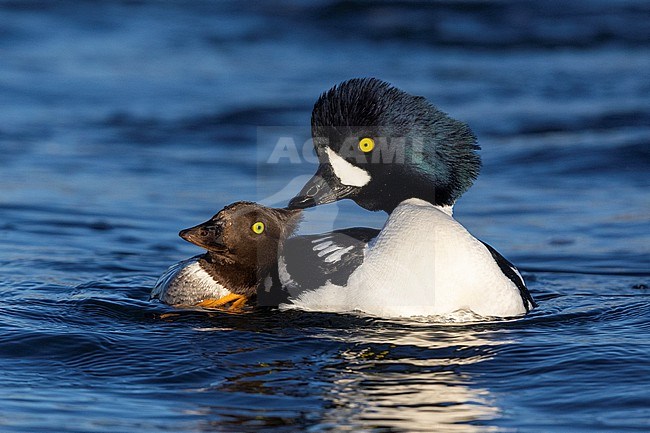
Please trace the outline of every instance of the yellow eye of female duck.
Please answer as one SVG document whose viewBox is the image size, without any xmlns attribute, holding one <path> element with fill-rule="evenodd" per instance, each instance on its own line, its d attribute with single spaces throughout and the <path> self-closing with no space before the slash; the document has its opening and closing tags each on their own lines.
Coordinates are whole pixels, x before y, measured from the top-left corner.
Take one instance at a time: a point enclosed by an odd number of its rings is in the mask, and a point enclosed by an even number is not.
<svg viewBox="0 0 650 433">
<path fill-rule="evenodd" d="M 367 153 L 373 150 L 375 146 L 375 142 L 372 138 L 366 137 L 359 140 L 359 148 L 362 152 Z"/>
<path fill-rule="evenodd" d="M 251 228 L 253 232 L 257 234 L 261 234 L 264 232 L 265 228 L 265 226 L 263 222 L 255 222 L 252 226 Z"/>
</svg>

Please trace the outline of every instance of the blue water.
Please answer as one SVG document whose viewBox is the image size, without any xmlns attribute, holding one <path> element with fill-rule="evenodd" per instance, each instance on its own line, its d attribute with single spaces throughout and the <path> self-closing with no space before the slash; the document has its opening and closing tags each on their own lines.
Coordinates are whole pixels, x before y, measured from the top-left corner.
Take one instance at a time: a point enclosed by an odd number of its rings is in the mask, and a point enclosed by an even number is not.
<svg viewBox="0 0 650 433">
<path fill-rule="evenodd" d="M 64 1 L 0 1 L 0 432 L 312 431 L 613 432 L 650 430 L 650 69 L 650 7 L 646 1 L 494 2 L 404 3 L 324 0 L 308 4 L 296 1 L 246 2 Z M 156 278 L 171 264 L 201 251 L 177 237 L 178 230 L 203 221 L 229 202 L 248 199 L 282 206 L 314 170 L 307 143 L 310 107 L 320 93 L 339 81 L 356 76 L 378 76 L 409 92 L 424 95 L 449 114 L 470 124 L 479 137 L 485 169 L 473 188 L 458 203 L 454 214 L 468 229 L 518 265 L 540 307 L 523 319 L 465 324 L 434 324 L 419 320 L 384 320 L 362 316 L 250 310 L 242 314 L 180 310 L 147 301 Z M 300 231 L 312 233 L 353 225 L 380 226 L 386 217 L 345 202 L 309 210 Z M 274 149 L 296 150 L 276 157 Z"/>
</svg>

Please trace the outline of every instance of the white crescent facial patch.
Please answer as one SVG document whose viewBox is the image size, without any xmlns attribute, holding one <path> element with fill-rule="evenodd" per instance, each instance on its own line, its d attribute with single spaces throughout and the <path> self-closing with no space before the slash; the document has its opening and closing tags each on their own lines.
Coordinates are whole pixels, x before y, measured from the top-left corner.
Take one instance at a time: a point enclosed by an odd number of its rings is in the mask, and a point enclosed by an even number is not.
<svg viewBox="0 0 650 433">
<path fill-rule="evenodd" d="M 340 156 L 328 147 L 324 147 L 330 164 L 334 173 L 342 184 L 347 186 L 362 187 L 368 183 L 371 179 L 371 177 L 367 171 L 355 166 Z"/>
</svg>

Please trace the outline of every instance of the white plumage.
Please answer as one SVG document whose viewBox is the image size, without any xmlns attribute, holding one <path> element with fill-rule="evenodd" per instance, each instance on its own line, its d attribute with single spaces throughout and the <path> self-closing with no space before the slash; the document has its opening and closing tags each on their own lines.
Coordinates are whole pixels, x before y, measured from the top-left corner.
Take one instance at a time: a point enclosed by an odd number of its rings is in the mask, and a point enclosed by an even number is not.
<svg viewBox="0 0 650 433">
<path fill-rule="evenodd" d="M 421 199 L 407 199 L 392 212 L 380 234 L 369 244 L 363 264 L 352 273 L 345 287 L 329 283 L 318 289 L 300 294 L 288 307 L 312 310 L 338 312 L 359 311 L 382 317 L 446 315 L 459 311 L 471 311 L 482 316 L 515 316 L 527 313 L 521 295 L 516 285 L 503 273 L 487 248 L 451 216 L 451 208 L 435 206 Z"/>
<path fill-rule="evenodd" d="M 191 258 L 177 263 L 171 266 L 158 280 L 151 294 L 151 298 L 157 298 L 166 303 L 173 305 L 193 305 L 205 299 L 218 299 L 232 293 L 214 279 L 211 275 L 202 268 L 199 263 L 200 256 L 196 256 Z"/>
</svg>

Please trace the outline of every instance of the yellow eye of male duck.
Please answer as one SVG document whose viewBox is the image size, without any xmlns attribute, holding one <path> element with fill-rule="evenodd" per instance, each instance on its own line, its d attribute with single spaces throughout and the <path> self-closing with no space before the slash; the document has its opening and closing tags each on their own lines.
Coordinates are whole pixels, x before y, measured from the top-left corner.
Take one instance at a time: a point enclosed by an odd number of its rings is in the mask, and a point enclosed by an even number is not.
<svg viewBox="0 0 650 433">
<path fill-rule="evenodd" d="M 265 229 L 265 226 L 263 222 L 255 222 L 252 226 L 251 228 L 254 233 L 259 234 L 263 233 Z"/>
<path fill-rule="evenodd" d="M 359 140 L 359 148 L 362 152 L 367 153 L 373 150 L 375 146 L 375 142 L 372 138 L 366 137 Z"/>
</svg>

